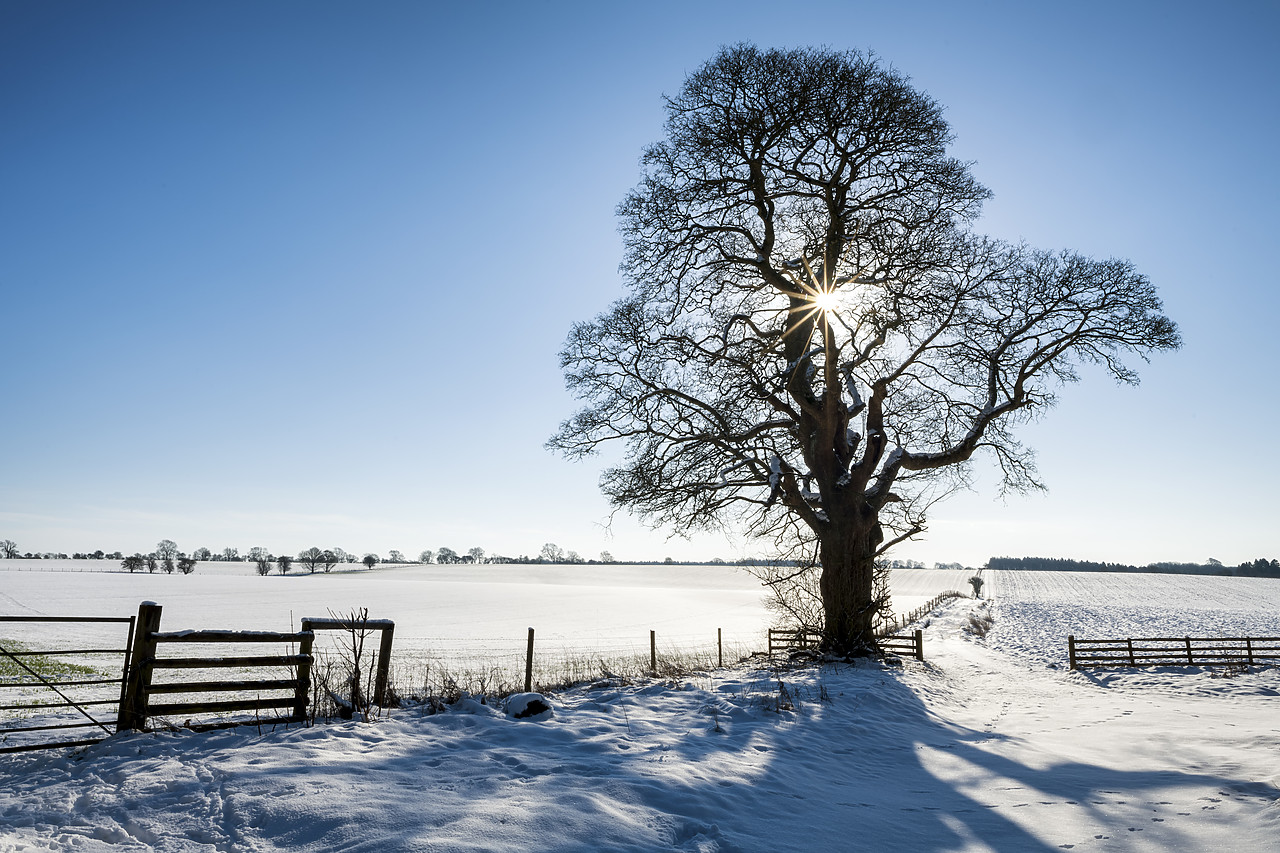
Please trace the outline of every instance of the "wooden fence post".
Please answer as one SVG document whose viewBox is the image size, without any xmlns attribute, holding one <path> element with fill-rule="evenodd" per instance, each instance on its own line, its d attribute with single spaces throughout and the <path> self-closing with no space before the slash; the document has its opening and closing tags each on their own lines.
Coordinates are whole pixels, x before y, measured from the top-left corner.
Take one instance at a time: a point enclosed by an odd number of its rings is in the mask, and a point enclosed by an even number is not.
<svg viewBox="0 0 1280 853">
<path fill-rule="evenodd" d="M 916 656 L 919 661 L 924 661 L 923 640 L 922 630 L 917 628 L 914 632 L 914 639 L 916 651 Z"/>
<path fill-rule="evenodd" d="M 1189 665 L 1193 665 L 1194 661 L 1192 651 L 1191 641 L 1190 637 L 1184 637 L 1187 660 Z"/>
<path fill-rule="evenodd" d="M 385 706 L 389 679 L 389 672 L 392 650 L 394 624 L 389 624 L 381 627 L 381 639 L 375 680 L 374 703 L 380 707 Z"/>
<path fill-rule="evenodd" d="M 1252 666 L 1254 662 L 1251 638 L 1245 637 L 1246 648 L 1246 652 L 1248 665 Z"/>
<path fill-rule="evenodd" d="M 722 628 L 717 628 L 718 663 L 719 667 L 723 668 L 723 655 L 722 632 Z"/>
<path fill-rule="evenodd" d="M 153 636 L 159 630 L 162 607 L 153 601 L 144 601 L 140 605 L 134 632 L 134 641 L 130 656 L 130 667 L 126 680 L 124 698 L 120 705 L 117 720 L 117 731 L 145 729 L 153 662 L 156 654 L 156 642 Z"/>
<path fill-rule="evenodd" d="M 298 652 L 300 656 L 305 655 L 307 659 L 299 663 L 296 676 L 295 697 L 293 712 L 293 719 L 298 722 L 304 722 L 307 718 L 307 711 L 311 689 L 311 677 L 314 634 L 308 619 L 304 618 L 301 623 L 301 628 L 303 635 L 299 645 Z"/>
<path fill-rule="evenodd" d="M 651 671 L 655 677 L 657 675 L 656 656 L 656 630 L 650 630 Z"/>
<path fill-rule="evenodd" d="M 529 627 L 528 632 L 525 678 L 525 693 L 532 692 L 532 683 L 535 631 L 533 627 Z"/>
<path fill-rule="evenodd" d="M 1069 667 L 1070 670 L 1074 670 L 1077 668 L 1076 663 L 1075 640 L 1074 635 L 1068 635 L 1068 645 Z"/>
<path fill-rule="evenodd" d="M 1127 646 L 1129 662 L 1130 666 L 1136 666 L 1136 661 L 1134 651 L 1132 638 L 1127 638 Z"/>
</svg>

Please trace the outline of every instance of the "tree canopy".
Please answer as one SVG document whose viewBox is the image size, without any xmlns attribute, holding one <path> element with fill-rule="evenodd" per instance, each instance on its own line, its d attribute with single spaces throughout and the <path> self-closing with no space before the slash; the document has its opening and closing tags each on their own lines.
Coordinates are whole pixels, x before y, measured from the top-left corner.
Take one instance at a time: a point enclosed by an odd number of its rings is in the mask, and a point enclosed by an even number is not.
<svg viewBox="0 0 1280 853">
<path fill-rule="evenodd" d="M 614 441 L 626 446 L 626 459 L 604 471 L 600 485 L 612 503 L 682 532 L 746 520 L 752 532 L 816 557 L 822 626 L 829 648 L 867 650 L 883 596 L 874 589 L 875 562 L 888 548 L 924 531 L 928 505 L 964 481 L 974 454 L 986 453 L 998 463 L 1006 490 L 1041 489 L 1031 455 L 1014 430 L 1052 405 L 1059 386 L 1078 379 L 1081 365 L 1097 365 L 1121 383 L 1138 381 L 1125 357 L 1179 347 L 1179 337 L 1150 282 L 1128 262 L 1006 243 L 977 234 L 970 228 L 989 192 L 945 149 L 952 139 L 940 106 L 873 55 L 813 49 L 769 50 L 741 44 L 723 49 L 667 99 L 666 138 L 644 150 L 642 179 L 619 206 L 628 295 L 594 320 L 574 325 L 560 358 L 568 386 L 585 404 L 549 441 L 572 459 Z"/>
</svg>

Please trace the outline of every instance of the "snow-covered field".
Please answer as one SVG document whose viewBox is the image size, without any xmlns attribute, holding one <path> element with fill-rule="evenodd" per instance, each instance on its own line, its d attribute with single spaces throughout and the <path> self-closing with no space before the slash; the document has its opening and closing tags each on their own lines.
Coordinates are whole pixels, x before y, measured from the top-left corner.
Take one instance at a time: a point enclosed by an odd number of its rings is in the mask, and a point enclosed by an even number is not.
<svg viewBox="0 0 1280 853">
<path fill-rule="evenodd" d="M 813 666 L 777 671 L 749 662 L 672 681 L 599 682 L 550 696 L 552 714 L 524 721 L 471 699 L 436 714 L 405 707 L 372 721 L 270 731 L 134 734 L 79 750 L 0 756 L 0 850 L 582 850 L 801 851 L 824 850 L 999 851 L 1114 850 L 1275 850 L 1280 836 L 1280 669 L 1266 668 L 1229 677 L 1196 668 L 1078 673 L 1062 667 L 1066 631 L 1109 634 L 1123 626 L 1145 635 L 1185 632 L 1192 625 L 1279 635 L 1280 582 L 1230 578 L 984 573 L 994 604 L 956 600 L 933 614 L 925 631 L 927 662 Z M 727 629 L 735 593 L 703 579 L 666 592 L 668 610 L 688 595 L 710 608 Z M 14 574 L 1 574 L 3 611 L 65 612 L 64 602 L 25 598 Z M 996 625 L 984 641 L 961 630 L 971 610 L 989 606 Z M 629 581 L 616 586 L 618 622 L 647 594 Z M 606 636 L 604 613 L 565 636 Z M 166 611 L 192 577 L 172 579 Z M 526 583 L 519 591 L 535 608 L 536 586 Z M 120 593 L 135 608 L 137 587 Z"/>
</svg>

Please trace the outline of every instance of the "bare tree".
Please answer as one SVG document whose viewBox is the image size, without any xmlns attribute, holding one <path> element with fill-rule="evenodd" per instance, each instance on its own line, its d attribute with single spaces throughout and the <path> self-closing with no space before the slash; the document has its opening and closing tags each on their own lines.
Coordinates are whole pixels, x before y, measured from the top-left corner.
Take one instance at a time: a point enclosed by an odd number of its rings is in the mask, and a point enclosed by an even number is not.
<svg viewBox="0 0 1280 853">
<path fill-rule="evenodd" d="M 564 557 L 564 550 L 554 543 L 545 543 L 540 552 L 540 558 L 543 562 L 556 563 L 563 561 Z"/>
<path fill-rule="evenodd" d="M 429 564 L 432 562 L 435 555 L 432 550 L 424 550 L 420 552 L 419 561 L 424 564 Z"/>
<path fill-rule="evenodd" d="M 194 571 L 197 561 L 194 559 L 186 557 L 182 557 L 177 562 L 177 567 L 180 572 L 185 575 L 189 575 Z"/>
<path fill-rule="evenodd" d="M 314 546 L 299 553 L 296 561 L 307 566 L 309 573 L 314 573 L 320 564 L 324 562 L 324 552 Z"/>
<path fill-rule="evenodd" d="M 155 551 L 155 555 L 158 559 L 171 561 L 177 558 L 178 554 L 178 548 L 176 544 L 173 540 L 163 539 L 157 545 Z"/>
<path fill-rule="evenodd" d="M 404 563 L 408 562 L 402 552 L 392 549 L 394 550 L 389 551 L 387 562 L 396 563 Z"/>
<path fill-rule="evenodd" d="M 371 569 L 380 562 L 380 558 L 375 554 L 369 553 L 364 555 L 362 562 L 368 569 Z"/>
<path fill-rule="evenodd" d="M 279 569 L 280 574 L 287 574 L 291 569 L 294 559 L 286 555 L 282 555 L 277 558 L 276 562 Z"/>
<path fill-rule="evenodd" d="M 325 573 L 329 573 L 335 565 L 342 561 L 336 553 L 332 550 L 326 549 L 321 553 L 321 561 L 323 565 L 323 569 Z"/>
<path fill-rule="evenodd" d="M 208 561 L 212 559 L 213 553 L 206 547 L 200 547 L 193 552 L 192 557 L 198 561 Z"/>
<path fill-rule="evenodd" d="M 1152 285 L 1127 262 L 1034 250 L 981 237 L 968 229 L 988 193 L 946 149 L 951 136 L 938 105 L 872 56 L 812 49 L 766 51 L 743 45 L 724 49 L 667 99 L 667 138 L 645 150 L 645 176 L 619 207 L 629 294 L 596 320 L 573 327 L 561 358 L 568 385 L 586 404 L 549 442 L 573 459 L 614 441 L 627 445 L 626 460 L 604 472 L 601 487 L 612 503 L 684 532 L 742 522 L 816 568 L 826 648 L 855 655 L 870 650 L 876 611 L 885 604 L 875 590 L 876 562 L 889 548 L 923 531 L 929 505 L 966 481 L 967 466 L 980 451 L 999 464 L 1005 490 L 1041 489 L 1030 451 L 1016 440 L 1013 429 L 1051 406 L 1057 387 L 1077 379 L 1080 365 L 1097 366 L 1120 382 L 1137 382 L 1123 358 L 1181 345 Z"/>
<path fill-rule="evenodd" d="M 485 549 L 478 547 L 469 548 L 468 554 L 472 559 L 474 563 L 478 564 L 483 563 L 485 555 Z"/>
<path fill-rule="evenodd" d="M 457 554 L 453 549 L 446 547 L 442 547 L 437 551 L 436 559 L 439 564 L 452 564 L 458 562 L 459 558 Z"/>
<path fill-rule="evenodd" d="M 14 559 L 18 557 L 20 552 L 15 542 L 7 540 L 0 540 L 0 557 L 7 559 Z"/>
</svg>

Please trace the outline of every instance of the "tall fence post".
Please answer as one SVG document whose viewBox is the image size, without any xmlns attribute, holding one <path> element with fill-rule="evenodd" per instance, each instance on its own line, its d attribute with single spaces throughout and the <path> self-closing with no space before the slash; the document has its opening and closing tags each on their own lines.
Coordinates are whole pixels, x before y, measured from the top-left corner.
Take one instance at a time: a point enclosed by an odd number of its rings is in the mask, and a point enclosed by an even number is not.
<svg viewBox="0 0 1280 853">
<path fill-rule="evenodd" d="M 525 693 L 532 692 L 532 681 L 534 652 L 535 634 L 535 629 L 531 626 L 528 631 L 525 677 Z"/>
<path fill-rule="evenodd" d="M 119 708 L 116 731 L 141 730 L 145 728 L 153 666 L 156 654 L 156 642 L 153 635 L 159 631 L 162 607 L 153 601 L 144 601 L 140 605 L 134 632 L 133 643 L 130 655 L 130 667 L 127 675 L 124 696 Z"/>
<path fill-rule="evenodd" d="M 1252 666 L 1254 663 L 1252 643 L 1251 638 L 1246 637 L 1245 639 L 1247 659 L 1248 665 Z"/>
<path fill-rule="evenodd" d="M 914 631 L 914 639 L 916 652 L 916 656 L 919 661 L 924 661 L 923 640 L 923 636 L 921 628 Z"/>
<path fill-rule="evenodd" d="M 723 653 L 722 632 L 722 628 L 717 628 L 718 663 L 719 667 L 723 668 Z"/>
<path fill-rule="evenodd" d="M 383 707 L 386 703 L 393 638 L 394 625 L 391 624 L 381 628 L 381 638 L 375 682 L 375 688 L 373 700 L 376 705 Z"/>
<path fill-rule="evenodd" d="M 655 677 L 657 675 L 656 654 L 656 630 L 650 630 L 651 671 Z"/>
<path fill-rule="evenodd" d="M 307 711 L 311 689 L 311 676 L 314 633 L 309 619 L 303 618 L 301 624 L 301 630 L 303 634 L 298 650 L 300 656 L 307 656 L 298 665 L 293 714 L 295 721 L 302 722 L 307 719 Z"/>
<path fill-rule="evenodd" d="M 1186 636 L 1185 641 L 1185 646 L 1187 662 L 1190 665 L 1194 664 L 1194 661 L 1192 649 L 1191 638 Z"/>
<path fill-rule="evenodd" d="M 1068 635 L 1068 646 L 1069 668 L 1071 670 L 1076 670 L 1076 663 L 1075 640 L 1074 635 Z"/>
</svg>

